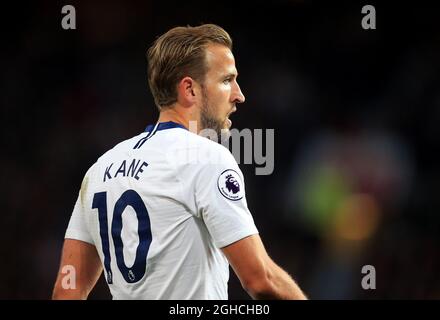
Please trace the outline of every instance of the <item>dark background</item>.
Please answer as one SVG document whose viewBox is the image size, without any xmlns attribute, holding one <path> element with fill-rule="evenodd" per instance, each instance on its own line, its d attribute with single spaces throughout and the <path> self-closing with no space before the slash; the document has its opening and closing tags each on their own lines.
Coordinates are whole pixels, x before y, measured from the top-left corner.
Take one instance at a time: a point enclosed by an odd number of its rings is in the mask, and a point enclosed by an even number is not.
<svg viewBox="0 0 440 320">
<path fill-rule="evenodd" d="M 240 165 L 245 175 L 248 203 L 270 256 L 293 276 L 311 299 L 440 299 L 440 280 L 436 273 L 440 266 L 439 237 L 440 207 L 437 185 L 439 177 L 440 60 L 440 22 L 436 8 L 424 3 L 331 2 L 274 0 L 265 2 L 232 2 L 164 1 L 39 1 L 2 9 L 1 83 L 2 155 L 0 159 L 2 207 L 0 222 L 0 299 L 49 299 L 56 276 L 64 234 L 84 174 L 100 155 L 117 143 L 143 131 L 145 126 L 156 121 L 158 114 L 147 85 L 145 51 L 157 36 L 178 25 L 217 23 L 232 35 L 240 83 L 247 100 L 232 118 L 235 128 L 275 129 L 275 170 L 271 176 L 255 176 L 255 165 Z M 77 30 L 63 30 L 61 9 L 66 3 L 76 7 Z M 363 30 L 361 7 L 370 3 L 376 7 L 376 30 Z M 376 290 L 362 290 L 363 265 L 375 266 Z M 248 299 L 231 271 L 230 299 Z M 111 298 L 102 277 L 90 299 Z"/>
</svg>

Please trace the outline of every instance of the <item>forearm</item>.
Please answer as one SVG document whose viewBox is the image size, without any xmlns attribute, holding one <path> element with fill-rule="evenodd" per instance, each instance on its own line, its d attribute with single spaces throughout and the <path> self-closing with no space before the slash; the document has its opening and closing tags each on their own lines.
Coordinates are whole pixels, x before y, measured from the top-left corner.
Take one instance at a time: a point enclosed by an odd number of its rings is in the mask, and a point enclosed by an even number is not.
<svg viewBox="0 0 440 320">
<path fill-rule="evenodd" d="M 277 299 L 290 300 L 304 300 L 308 299 L 290 275 L 278 266 L 274 264 L 273 268 L 276 270 L 276 275 L 273 280 L 274 286 L 276 289 L 274 293 Z"/>
<path fill-rule="evenodd" d="M 52 294 L 52 300 L 86 300 L 89 294 L 88 290 L 81 290 L 78 288 L 72 289 L 74 288 L 63 288 L 63 286 L 57 281 Z"/>
<path fill-rule="evenodd" d="M 290 300 L 306 300 L 307 298 L 300 288 L 288 273 L 274 263 L 275 262 L 270 261 L 267 267 L 267 275 L 261 279 L 260 283 L 253 287 L 253 290 L 248 290 L 249 294 L 255 299 L 262 300 L 267 299 Z"/>
</svg>

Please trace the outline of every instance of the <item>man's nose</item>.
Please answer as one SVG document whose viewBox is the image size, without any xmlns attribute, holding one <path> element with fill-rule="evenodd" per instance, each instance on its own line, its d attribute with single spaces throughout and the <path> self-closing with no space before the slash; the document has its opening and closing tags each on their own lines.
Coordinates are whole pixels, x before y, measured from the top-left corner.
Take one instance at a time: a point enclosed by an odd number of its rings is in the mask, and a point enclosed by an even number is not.
<svg viewBox="0 0 440 320">
<path fill-rule="evenodd" d="M 234 88 L 233 97 L 233 102 L 236 103 L 241 103 L 245 102 L 245 97 L 241 90 L 237 82 Z"/>
</svg>

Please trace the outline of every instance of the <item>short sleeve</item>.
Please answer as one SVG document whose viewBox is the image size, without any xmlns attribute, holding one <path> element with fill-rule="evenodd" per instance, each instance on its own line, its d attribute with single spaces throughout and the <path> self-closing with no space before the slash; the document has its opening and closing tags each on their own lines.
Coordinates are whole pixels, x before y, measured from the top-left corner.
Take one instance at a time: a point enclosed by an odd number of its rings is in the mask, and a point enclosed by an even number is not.
<svg viewBox="0 0 440 320">
<path fill-rule="evenodd" d="M 84 204 L 84 195 L 86 192 L 88 178 L 87 173 L 82 183 L 81 188 L 70 219 L 65 235 L 65 238 L 79 240 L 94 244 L 94 242 L 87 227 L 86 218 L 86 211 Z"/>
<path fill-rule="evenodd" d="M 195 197 L 198 214 L 203 220 L 215 243 L 216 247 L 221 248 L 258 232 L 251 214 L 247 206 L 244 180 L 243 175 L 231 153 L 223 145 L 216 149 L 219 161 L 211 161 L 207 163 L 202 163 L 195 180 Z"/>
</svg>

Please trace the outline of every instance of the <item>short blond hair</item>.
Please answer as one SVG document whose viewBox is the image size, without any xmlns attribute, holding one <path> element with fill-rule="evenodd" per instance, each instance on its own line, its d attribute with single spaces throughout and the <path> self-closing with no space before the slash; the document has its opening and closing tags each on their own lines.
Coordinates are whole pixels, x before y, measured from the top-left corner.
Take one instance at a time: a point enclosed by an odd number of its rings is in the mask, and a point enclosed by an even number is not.
<svg viewBox="0 0 440 320">
<path fill-rule="evenodd" d="M 160 110 L 171 105 L 177 101 L 177 86 L 181 79 L 188 76 L 201 83 L 203 83 L 205 75 L 207 72 L 206 54 L 205 50 L 207 45 L 212 43 L 224 45 L 232 50 L 232 40 L 228 33 L 222 28 L 213 24 L 205 24 L 195 27 L 175 27 L 159 37 L 148 50 L 147 54 L 148 64 L 148 80 L 151 92 L 154 98 L 155 103 Z"/>
</svg>

